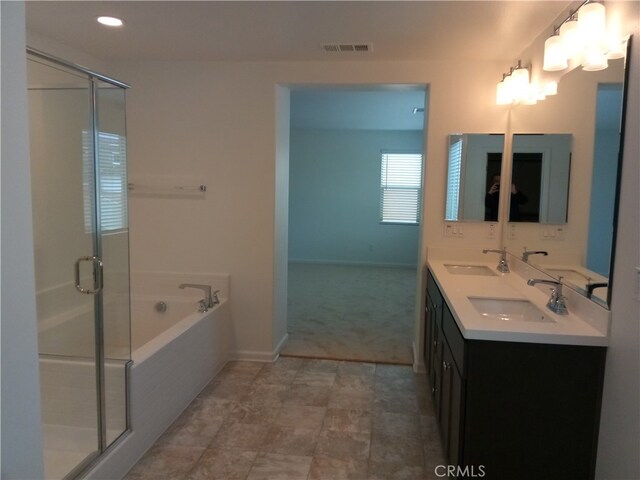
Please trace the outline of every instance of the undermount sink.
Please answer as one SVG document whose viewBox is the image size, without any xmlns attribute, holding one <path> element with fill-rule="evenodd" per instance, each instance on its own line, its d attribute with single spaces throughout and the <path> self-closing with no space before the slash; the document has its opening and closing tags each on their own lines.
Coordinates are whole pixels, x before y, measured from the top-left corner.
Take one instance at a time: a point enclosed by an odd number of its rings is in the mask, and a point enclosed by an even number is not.
<svg viewBox="0 0 640 480">
<path fill-rule="evenodd" d="M 545 314 L 529 301 L 524 299 L 507 299 L 479 297 L 467 297 L 475 309 L 484 317 L 504 321 L 523 322 L 556 323 L 550 316 Z"/>
<path fill-rule="evenodd" d="M 456 275 L 465 275 L 488 276 L 496 276 L 496 274 L 493 270 L 486 266 L 480 265 L 470 265 L 448 264 L 444 264 L 445 267 L 449 273 Z"/>
</svg>

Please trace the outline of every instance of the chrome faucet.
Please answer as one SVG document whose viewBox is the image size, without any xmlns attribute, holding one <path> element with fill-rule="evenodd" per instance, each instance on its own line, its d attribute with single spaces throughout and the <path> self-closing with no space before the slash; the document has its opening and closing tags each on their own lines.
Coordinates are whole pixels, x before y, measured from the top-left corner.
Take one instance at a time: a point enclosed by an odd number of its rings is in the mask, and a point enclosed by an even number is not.
<svg viewBox="0 0 640 480">
<path fill-rule="evenodd" d="M 496 268 L 499 272 L 503 273 L 507 273 L 510 271 L 508 265 L 506 257 L 506 248 L 505 246 L 502 250 L 492 249 L 485 249 L 481 252 L 484 254 L 490 252 L 502 254 L 498 265 Z"/>
<path fill-rule="evenodd" d="M 524 246 L 524 251 L 522 255 L 522 260 L 526 263 L 528 263 L 528 260 L 529 256 L 534 255 L 541 255 L 548 256 L 548 252 L 546 251 L 528 251 Z"/>
<path fill-rule="evenodd" d="M 220 303 L 218 296 L 219 290 L 212 292 L 212 288 L 210 285 L 198 284 L 184 283 L 179 285 L 179 289 L 189 288 L 193 288 L 203 290 L 206 294 L 205 298 L 199 301 L 200 308 L 199 309 L 200 312 L 205 312 L 209 309 Z"/>
<path fill-rule="evenodd" d="M 558 281 L 552 280 L 536 279 L 530 278 L 527 282 L 528 286 L 533 286 L 539 283 L 552 285 L 555 287 L 551 289 L 551 295 L 549 300 L 547 303 L 547 308 L 557 314 L 564 315 L 568 314 L 568 310 L 565 301 L 566 299 L 562 293 L 562 282 L 561 284 L 562 277 L 559 277 Z"/>
</svg>

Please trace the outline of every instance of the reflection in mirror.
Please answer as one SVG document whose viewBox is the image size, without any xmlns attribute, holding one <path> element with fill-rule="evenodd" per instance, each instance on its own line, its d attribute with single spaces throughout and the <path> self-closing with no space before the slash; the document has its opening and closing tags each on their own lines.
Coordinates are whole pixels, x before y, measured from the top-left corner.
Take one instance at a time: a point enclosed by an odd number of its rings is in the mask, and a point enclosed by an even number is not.
<svg viewBox="0 0 640 480">
<path fill-rule="evenodd" d="M 568 194 L 571 157 L 571 134 L 515 134 L 513 138 L 511 197 L 509 208 L 509 222 L 535 222 L 543 224 L 565 224 L 567 219 Z"/>
<path fill-rule="evenodd" d="M 449 151 L 445 217 L 445 221 L 498 221 L 498 194 L 495 195 L 495 203 L 489 193 L 493 194 L 497 191 L 500 177 L 504 144 L 504 134 L 451 134 L 449 138 Z"/>
<path fill-rule="evenodd" d="M 547 202 L 551 209 L 545 211 L 540 201 L 539 223 L 513 222 L 505 231 L 505 245 L 512 254 L 520 258 L 524 249 L 528 251 L 547 251 L 549 256 L 535 255 L 528 257 L 528 263 L 554 277 L 561 277 L 564 284 L 604 306 L 609 304 L 611 296 L 609 281 L 613 260 L 613 246 L 615 242 L 616 221 L 614 213 L 617 200 L 623 126 L 624 78 L 629 59 L 609 60 L 609 66 L 606 70 L 591 72 L 575 69 L 563 76 L 557 94 L 534 106 L 520 107 L 511 110 L 511 125 L 513 130 L 527 135 L 513 137 L 513 152 L 528 153 L 518 148 L 526 138 L 554 136 L 559 132 L 571 132 L 565 135 L 571 158 L 567 211 L 562 213 L 555 200 Z M 514 164 L 514 183 L 520 185 L 515 173 L 518 167 Z M 523 193 L 530 198 L 528 187 L 521 186 Z M 541 195 L 545 184 L 541 179 Z M 533 135 L 542 132 L 546 135 Z"/>
</svg>

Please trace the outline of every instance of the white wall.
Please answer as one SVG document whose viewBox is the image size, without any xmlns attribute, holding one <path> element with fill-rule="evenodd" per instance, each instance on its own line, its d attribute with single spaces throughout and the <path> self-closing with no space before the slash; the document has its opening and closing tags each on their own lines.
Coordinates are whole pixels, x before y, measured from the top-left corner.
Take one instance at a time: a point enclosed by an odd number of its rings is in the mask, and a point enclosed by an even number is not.
<svg viewBox="0 0 640 480">
<path fill-rule="evenodd" d="M 636 8 L 633 47 L 631 58 L 626 119 L 626 129 L 619 215 L 613 281 L 611 336 L 607 356 L 596 478 L 604 480 L 640 479 L 640 451 L 636 445 L 640 436 L 640 336 L 640 274 L 637 269 L 640 265 L 640 192 L 638 185 L 640 178 L 640 138 L 637 134 L 640 130 L 640 14 L 640 4 L 634 2 Z"/>
<path fill-rule="evenodd" d="M 294 128 L 291 132 L 289 218 L 289 257 L 291 261 L 417 266 L 419 225 L 380 224 L 380 166 L 381 150 L 423 153 L 424 132 L 418 131 L 304 129 Z"/>
<path fill-rule="evenodd" d="M 131 180 L 152 173 L 162 179 L 178 179 L 187 172 L 209 186 L 204 200 L 147 199 L 131 198 L 131 237 L 132 271 L 181 271 L 222 272 L 231 274 L 231 303 L 238 351 L 265 358 L 274 352 L 274 302 L 282 302 L 286 294 L 280 278 L 275 280 L 275 246 L 276 225 L 283 226 L 276 218 L 276 144 L 277 116 L 276 85 L 323 84 L 430 84 L 430 116 L 438 120 L 430 129 L 425 173 L 427 197 L 424 228 L 428 241 L 443 244 L 442 233 L 446 172 L 447 134 L 458 131 L 501 131 L 505 126 L 506 110 L 494 105 L 494 84 L 502 65 L 468 62 L 335 62 L 262 63 L 138 62 L 111 65 L 110 74 L 133 84 L 128 96 L 128 125 L 130 170 Z M 478 245 L 469 228 L 469 237 L 458 240 L 459 244 Z M 482 246 L 497 247 L 497 239 Z"/>
<path fill-rule="evenodd" d="M 43 478 L 43 462 L 37 347 L 33 236 L 31 224 L 31 198 L 27 114 L 24 4 L 20 2 L 0 2 L 2 67 L 1 72 L 1 134 L 2 138 L 1 147 L 2 162 L 1 181 L 2 302 L 1 351 L 2 377 L 1 395 L 2 417 L 1 478 L 6 479 Z"/>
<path fill-rule="evenodd" d="M 616 237 L 616 253 L 613 278 L 613 286 L 611 331 L 607 356 L 596 470 L 596 478 L 604 480 L 628 480 L 640 478 L 640 450 L 636 447 L 640 433 L 640 361 L 640 300 L 639 296 L 640 280 L 637 269 L 640 265 L 640 218 L 638 211 L 640 204 L 638 185 L 640 178 L 639 162 L 640 154 L 640 139 L 637 133 L 640 127 L 640 2 L 606 1 L 607 19 L 619 21 L 621 34 L 632 34 L 632 51 L 629 62 L 630 68 L 626 121 L 626 135 L 623 148 L 623 164 L 620 201 L 619 220 Z M 521 56 L 524 62 L 533 57 L 539 70 L 544 41 L 549 32 L 543 32 Z M 582 125 L 588 124 L 593 130 L 595 123 L 583 121 L 595 117 L 595 111 L 583 111 Z M 571 74 L 562 78 L 558 87 L 570 89 Z M 548 108 L 549 98 L 529 111 L 534 112 L 539 108 Z M 579 191 L 582 199 L 589 198 L 590 187 Z M 593 157 L 593 139 L 590 150 L 581 150 L 583 156 Z M 608 75 L 609 69 L 602 72 L 591 72 L 597 75 Z M 533 78 L 542 74 L 534 69 Z M 595 110 L 595 102 L 589 102 L 591 109 Z M 595 98 L 595 90 L 591 90 L 591 98 Z M 573 191 L 574 172 L 572 168 L 572 187 Z"/>
</svg>

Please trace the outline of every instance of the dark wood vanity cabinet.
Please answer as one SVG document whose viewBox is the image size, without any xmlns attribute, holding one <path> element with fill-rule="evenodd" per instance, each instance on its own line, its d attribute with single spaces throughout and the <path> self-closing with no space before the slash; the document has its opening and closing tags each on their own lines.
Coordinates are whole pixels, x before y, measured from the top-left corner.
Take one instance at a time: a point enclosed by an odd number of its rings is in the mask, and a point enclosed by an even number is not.
<svg viewBox="0 0 640 480">
<path fill-rule="evenodd" d="M 595 464 L 606 349 L 599 347 L 478 340 L 468 340 L 463 337 L 450 310 L 430 272 L 428 271 L 425 324 L 425 362 L 448 464 L 459 466 L 459 472 L 483 474 L 483 478 L 511 480 L 592 479 L 595 474 Z"/>
</svg>

